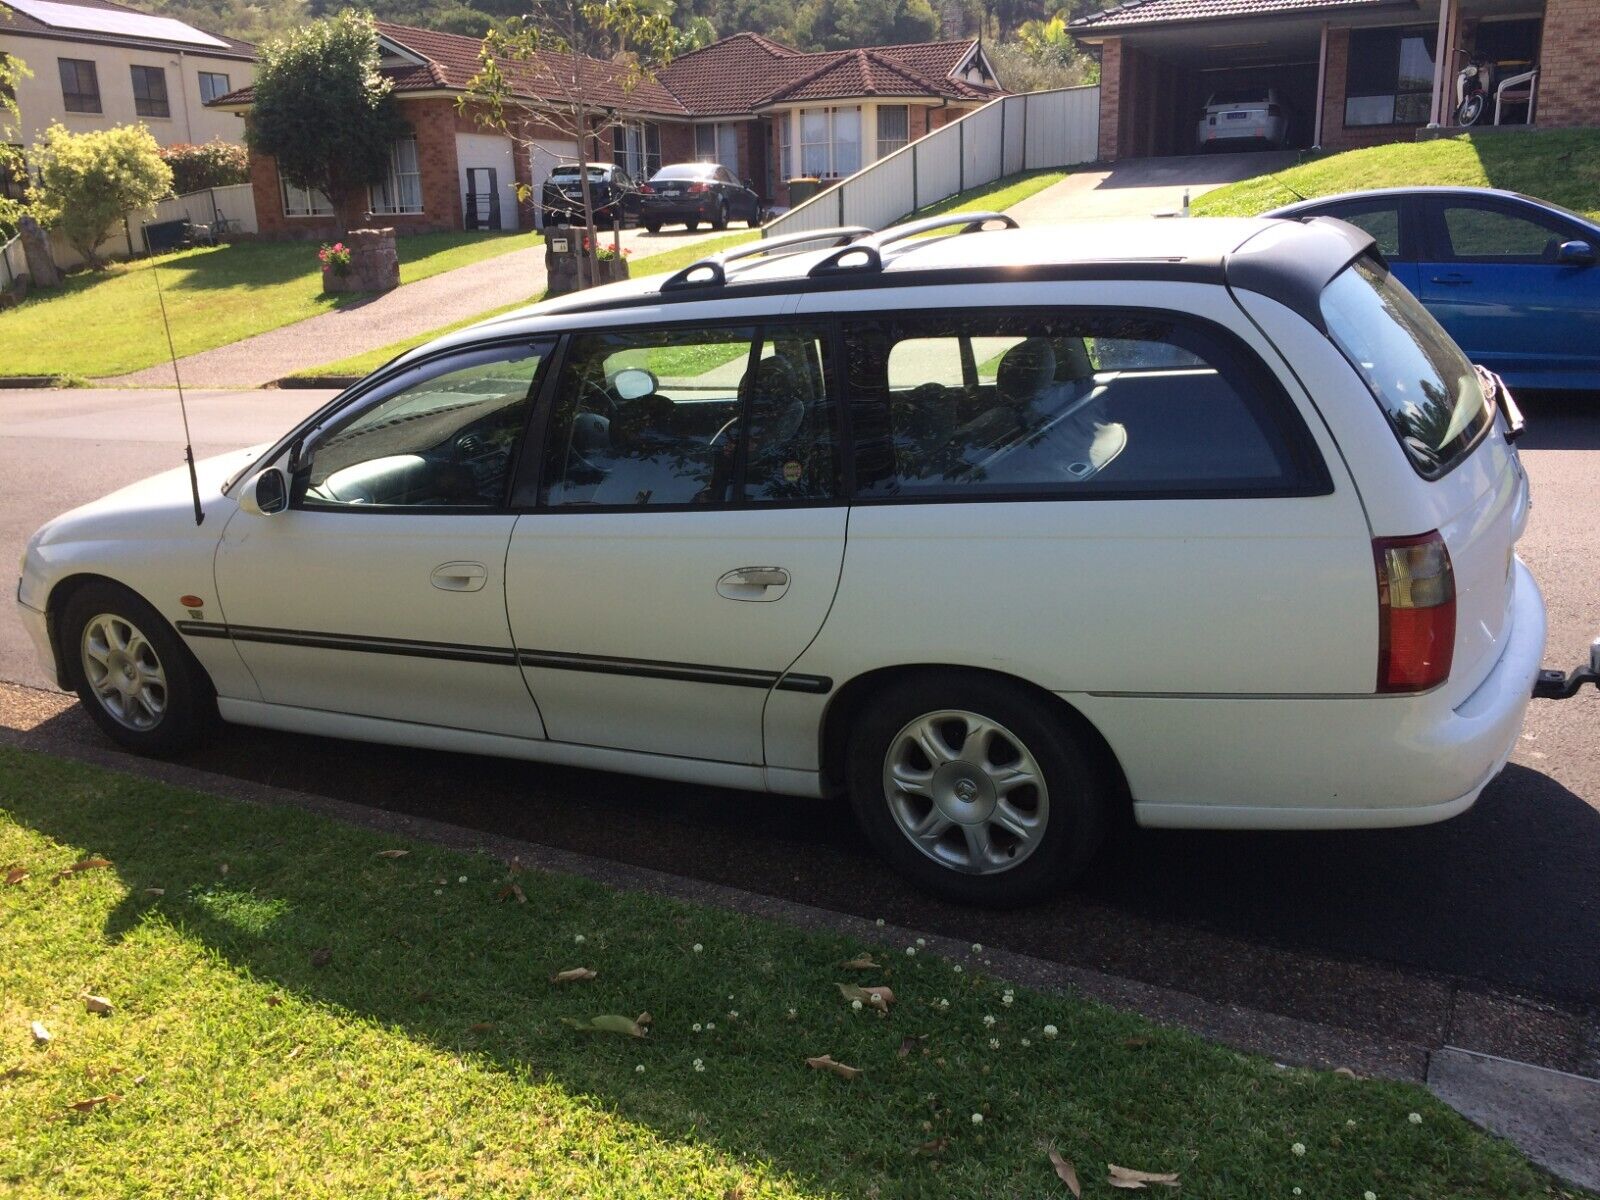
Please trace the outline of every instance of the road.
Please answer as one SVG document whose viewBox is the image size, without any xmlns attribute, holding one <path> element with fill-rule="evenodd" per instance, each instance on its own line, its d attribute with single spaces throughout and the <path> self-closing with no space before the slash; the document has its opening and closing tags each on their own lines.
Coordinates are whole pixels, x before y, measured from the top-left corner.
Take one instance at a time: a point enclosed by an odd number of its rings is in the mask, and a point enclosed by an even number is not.
<svg viewBox="0 0 1600 1200">
<path fill-rule="evenodd" d="M 234 729 L 188 761 L 207 770 L 439 819 L 971 939 L 1251 1007 L 1429 1044 L 1450 1040 L 1572 1069 L 1594 1070 L 1600 1045 L 1583 1045 L 1583 1018 L 1600 1008 L 1600 692 L 1562 703 L 1536 702 L 1510 766 L 1463 818 L 1422 829 L 1342 834 L 1135 832 L 1120 841 L 1081 887 L 1049 904 L 1018 914 L 995 915 L 932 902 L 885 873 L 838 804 L 663 784 L 621 776 Z M 27 532 L 56 512 L 179 461 L 177 410 L 165 393 L 0 393 L 0 561 L 16 562 Z M 1600 405 L 1571 398 L 1530 402 L 1524 456 L 1536 502 L 1522 551 L 1546 590 L 1551 626 L 1546 662 L 1570 667 L 1600 628 Z M 213 451 L 268 438 L 322 399 L 309 393 L 197 394 L 190 415 L 199 446 Z M 0 614 L 0 679 L 48 687 L 10 612 Z M 48 722 L 59 738 L 89 741 L 96 736 L 74 708 Z"/>
</svg>

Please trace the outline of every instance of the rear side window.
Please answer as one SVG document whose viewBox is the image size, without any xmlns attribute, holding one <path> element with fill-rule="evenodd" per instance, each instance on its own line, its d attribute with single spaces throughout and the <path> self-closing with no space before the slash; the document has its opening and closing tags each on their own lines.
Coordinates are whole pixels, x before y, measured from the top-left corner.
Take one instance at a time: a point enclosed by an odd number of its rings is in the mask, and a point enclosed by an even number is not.
<svg viewBox="0 0 1600 1200">
<path fill-rule="evenodd" d="M 1427 478 L 1438 478 L 1468 454 L 1492 422 L 1493 414 L 1473 366 L 1425 308 L 1387 272 L 1364 257 L 1334 278 L 1323 291 L 1321 309 L 1330 337 L 1363 378 L 1418 472 Z"/>
<path fill-rule="evenodd" d="M 852 322 L 845 334 L 847 380 L 857 495 L 864 498 L 1022 498 L 1048 495 L 1129 496 L 1306 494 L 1328 490 L 1326 472 L 1289 400 L 1255 357 L 1221 331 L 1168 315 L 990 311 Z"/>
</svg>

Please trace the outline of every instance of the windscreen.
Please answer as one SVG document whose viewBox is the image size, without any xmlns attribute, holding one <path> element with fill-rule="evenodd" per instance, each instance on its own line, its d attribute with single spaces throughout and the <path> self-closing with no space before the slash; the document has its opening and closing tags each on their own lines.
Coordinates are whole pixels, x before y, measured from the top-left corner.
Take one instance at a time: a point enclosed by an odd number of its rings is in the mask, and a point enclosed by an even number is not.
<svg viewBox="0 0 1600 1200">
<path fill-rule="evenodd" d="M 652 177 L 652 181 L 659 180 L 696 180 L 708 178 L 715 169 L 715 164 L 682 164 L 662 168 Z"/>
<path fill-rule="evenodd" d="M 1494 416 L 1474 367 L 1427 310 L 1383 268 L 1369 258 L 1361 258 L 1334 278 L 1323 291 L 1320 307 L 1331 338 L 1361 375 L 1420 474 L 1437 478 L 1468 454 Z"/>
</svg>

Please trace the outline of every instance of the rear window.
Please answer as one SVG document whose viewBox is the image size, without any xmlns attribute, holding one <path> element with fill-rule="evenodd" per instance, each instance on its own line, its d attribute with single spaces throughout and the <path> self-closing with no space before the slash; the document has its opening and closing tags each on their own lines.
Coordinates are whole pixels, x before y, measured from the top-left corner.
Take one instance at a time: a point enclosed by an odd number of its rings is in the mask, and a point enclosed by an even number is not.
<svg viewBox="0 0 1600 1200">
<path fill-rule="evenodd" d="M 683 164 L 664 167 L 653 176 L 651 180 L 698 180 L 710 178 L 716 169 L 714 164 Z"/>
<path fill-rule="evenodd" d="M 1208 103 L 1209 106 L 1229 105 L 1268 104 L 1269 96 L 1265 89 L 1229 89 L 1213 93 Z"/>
<path fill-rule="evenodd" d="M 1320 306 L 1332 340 L 1362 376 L 1419 473 L 1428 479 L 1442 476 L 1471 451 L 1494 417 L 1473 365 L 1424 307 L 1387 272 L 1365 257 L 1335 277 L 1324 290 Z"/>
<path fill-rule="evenodd" d="M 579 174 L 579 168 L 575 165 L 556 166 L 551 172 L 551 178 L 576 178 Z M 604 179 L 609 168 L 598 165 L 590 165 L 587 170 L 591 179 L 598 178 Z"/>
</svg>

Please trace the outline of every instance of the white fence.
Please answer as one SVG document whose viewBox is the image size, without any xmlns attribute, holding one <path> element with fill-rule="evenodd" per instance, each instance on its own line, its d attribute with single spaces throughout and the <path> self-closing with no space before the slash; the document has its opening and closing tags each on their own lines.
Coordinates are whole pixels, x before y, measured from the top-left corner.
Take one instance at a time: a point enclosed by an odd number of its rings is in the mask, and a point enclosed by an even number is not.
<svg viewBox="0 0 1600 1200">
<path fill-rule="evenodd" d="M 1061 167 L 1095 160 L 1098 150 L 1099 86 L 1085 86 L 1002 97 L 873 163 L 765 225 L 764 237 L 843 225 L 858 225 L 882 229 L 920 208 L 958 193 L 1025 170 Z"/>
<path fill-rule="evenodd" d="M 202 190 L 163 200 L 150 208 L 125 213 L 99 251 L 102 258 L 129 258 L 146 252 L 142 230 L 145 224 L 185 218 L 195 224 L 215 226 L 219 217 L 227 220 L 227 236 L 258 233 L 252 184 L 244 183 Z M 0 288 L 9 288 L 17 276 L 27 271 L 20 240 L 15 238 L 0 248 Z M 64 270 L 83 264 L 84 260 L 56 230 L 50 236 L 52 254 L 58 267 Z"/>
</svg>

